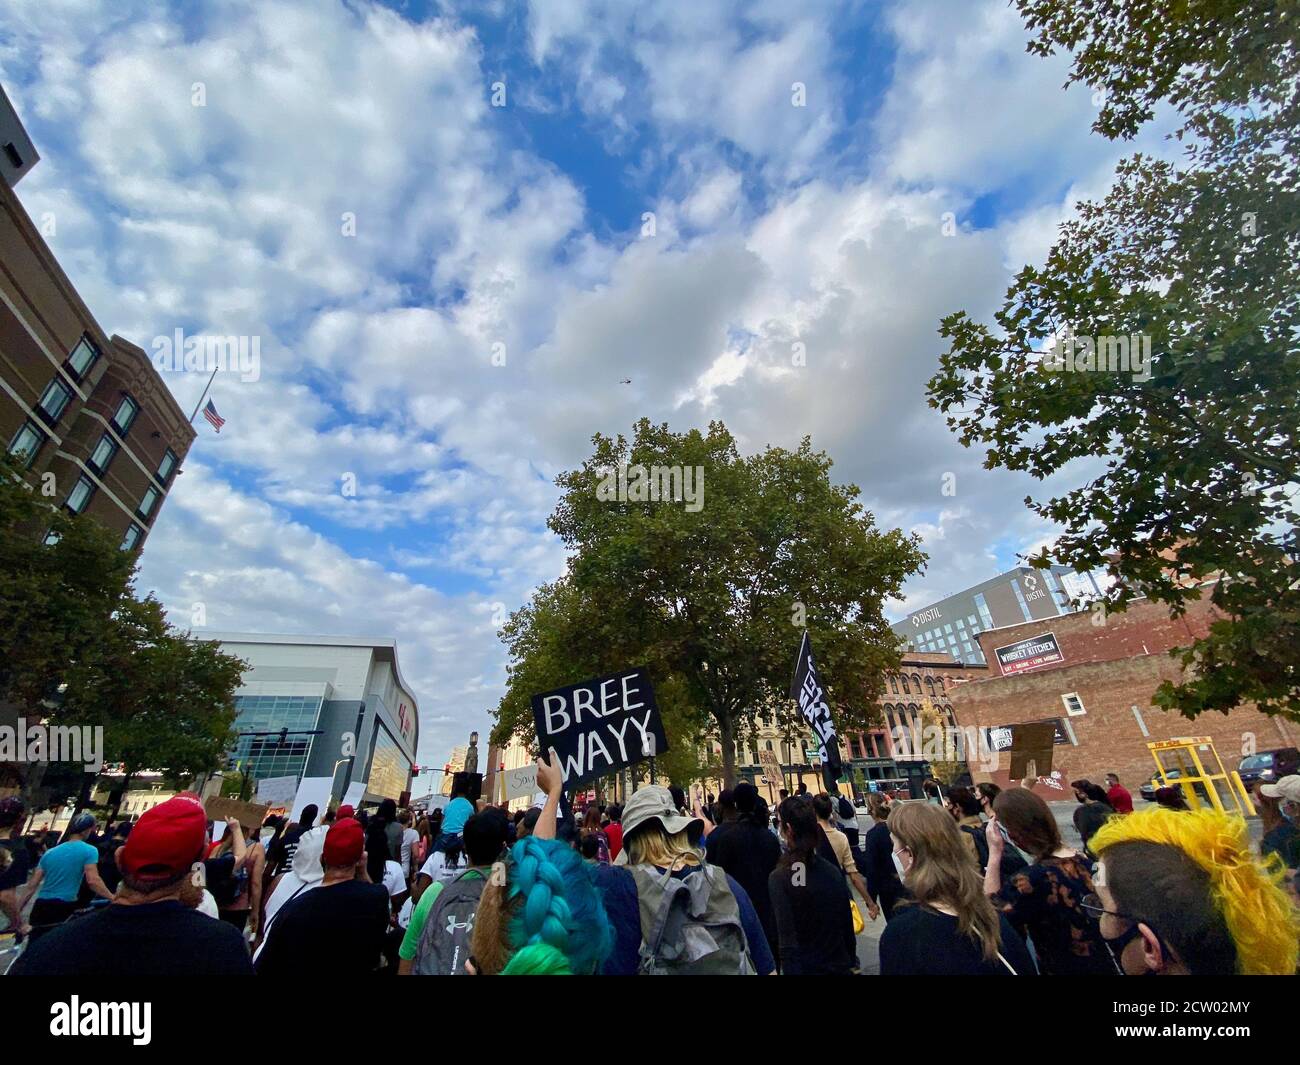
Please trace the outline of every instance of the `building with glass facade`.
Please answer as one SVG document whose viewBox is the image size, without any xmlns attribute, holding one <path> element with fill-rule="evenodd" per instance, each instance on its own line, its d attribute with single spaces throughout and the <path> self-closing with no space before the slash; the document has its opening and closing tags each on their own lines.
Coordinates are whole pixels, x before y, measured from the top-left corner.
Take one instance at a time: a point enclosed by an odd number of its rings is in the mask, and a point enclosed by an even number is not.
<svg viewBox="0 0 1300 1065">
<path fill-rule="evenodd" d="M 1091 574 L 1077 574 L 1065 567 L 1038 569 L 1018 567 L 911 613 L 908 618 L 892 626 L 893 631 L 904 639 L 907 651 L 948 654 L 959 663 L 986 665 L 977 636 L 980 632 L 1066 614 L 1078 609 L 1081 604 L 1100 597 L 1102 591 Z"/>
<path fill-rule="evenodd" d="M 372 806 L 387 798 L 397 799 L 409 789 L 418 739 L 418 706 L 400 672 L 393 640 L 350 637 L 213 633 L 225 651 L 251 663 L 236 694 L 238 740 L 230 753 L 230 764 L 254 781 L 292 776 L 299 780 L 300 807 L 310 800 L 323 809 L 333 801 Z"/>
</svg>

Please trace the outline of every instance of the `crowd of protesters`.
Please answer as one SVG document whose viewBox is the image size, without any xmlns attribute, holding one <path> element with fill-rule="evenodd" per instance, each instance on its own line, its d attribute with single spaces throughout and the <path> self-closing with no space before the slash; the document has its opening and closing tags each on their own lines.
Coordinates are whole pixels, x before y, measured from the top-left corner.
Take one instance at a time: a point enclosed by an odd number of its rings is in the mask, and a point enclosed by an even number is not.
<svg viewBox="0 0 1300 1065">
<path fill-rule="evenodd" d="M 426 816 L 386 800 L 370 811 L 303 809 L 297 818 L 248 827 L 230 820 L 216 834 L 197 796 L 183 793 L 106 832 L 88 812 L 74 817 L 61 838 L 21 832 L 25 812 L 17 798 L 0 799 L 0 907 L 23 946 L 10 974 L 99 976 L 225 974 L 303 977 L 376 975 L 665 974 L 850 975 L 859 971 L 858 935 L 869 921 L 882 921 L 878 965 L 882 975 L 985 975 L 1294 974 L 1300 951 L 1291 873 L 1300 863 L 1300 776 L 1255 787 L 1265 837 L 1255 855 L 1243 819 L 1166 800 L 1138 812 L 1118 779 L 1074 781 L 1078 846 L 1064 840 L 1050 807 L 1028 787 L 926 787 L 923 802 L 868 795 L 864 832 L 853 804 L 840 795 L 781 792 L 774 808 L 746 781 L 713 797 L 655 785 L 638 788 L 625 801 L 561 815 L 562 780 L 555 761 L 538 760 L 539 803 L 515 813 L 459 793 Z"/>
</svg>

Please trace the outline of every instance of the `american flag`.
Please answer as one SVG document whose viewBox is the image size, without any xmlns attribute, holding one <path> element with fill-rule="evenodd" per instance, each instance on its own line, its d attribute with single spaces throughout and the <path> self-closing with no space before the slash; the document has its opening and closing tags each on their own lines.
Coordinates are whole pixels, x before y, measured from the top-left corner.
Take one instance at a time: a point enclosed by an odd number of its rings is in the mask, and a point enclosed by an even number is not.
<svg viewBox="0 0 1300 1065">
<path fill-rule="evenodd" d="M 225 423 L 225 419 L 219 415 L 212 400 L 209 400 L 203 412 L 204 416 L 219 434 L 221 428 Z"/>
</svg>

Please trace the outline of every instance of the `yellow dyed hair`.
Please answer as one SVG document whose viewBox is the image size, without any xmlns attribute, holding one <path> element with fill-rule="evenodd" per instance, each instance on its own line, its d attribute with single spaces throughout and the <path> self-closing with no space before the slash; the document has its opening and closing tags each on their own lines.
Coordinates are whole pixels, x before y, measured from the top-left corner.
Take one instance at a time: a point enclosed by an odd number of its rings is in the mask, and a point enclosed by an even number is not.
<svg viewBox="0 0 1300 1065">
<path fill-rule="evenodd" d="M 1300 956 L 1300 922 L 1291 899 L 1281 885 L 1284 867 L 1275 854 L 1266 865 L 1251 854 L 1246 821 L 1214 810 L 1184 811 L 1156 808 L 1109 820 L 1091 838 L 1089 846 L 1104 862 L 1106 849 L 1120 844 L 1140 842 L 1176 848 L 1208 875 L 1212 903 L 1223 919 L 1237 950 L 1237 971 L 1244 975 L 1294 975 Z"/>
</svg>

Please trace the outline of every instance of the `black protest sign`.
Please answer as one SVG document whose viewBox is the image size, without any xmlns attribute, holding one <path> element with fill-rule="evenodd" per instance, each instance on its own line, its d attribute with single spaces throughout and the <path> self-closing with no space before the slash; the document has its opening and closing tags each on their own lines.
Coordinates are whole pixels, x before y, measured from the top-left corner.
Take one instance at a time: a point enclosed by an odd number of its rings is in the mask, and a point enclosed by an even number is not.
<svg viewBox="0 0 1300 1065">
<path fill-rule="evenodd" d="M 645 668 L 636 667 L 533 696 L 531 701 L 540 751 L 555 748 L 562 768 L 566 788 L 665 752 L 669 746 Z"/>
</svg>

